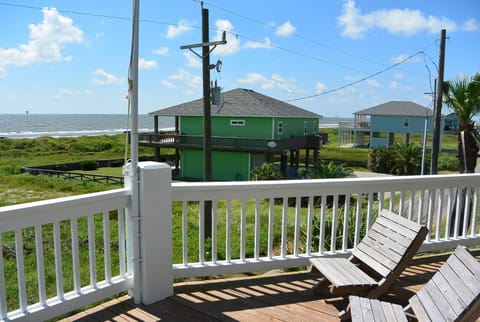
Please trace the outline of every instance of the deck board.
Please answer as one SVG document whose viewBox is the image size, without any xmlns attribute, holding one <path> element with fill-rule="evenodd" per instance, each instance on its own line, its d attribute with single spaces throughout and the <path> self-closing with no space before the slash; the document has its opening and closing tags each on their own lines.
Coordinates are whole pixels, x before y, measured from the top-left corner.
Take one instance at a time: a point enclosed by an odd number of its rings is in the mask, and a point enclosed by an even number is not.
<svg viewBox="0 0 480 322">
<path fill-rule="evenodd" d="M 98 321 L 241 321 L 339 321 L 337 314 L 346 307 L 347 302 L 344 298 L 331 295 L 326 291 L 319 294 L 314 294 L 311 288 L 316 282 L 317 274 L 303 271 L 271 275 L 249 276 L 221 279 L 182 282 L 174 285 L 174 295 L 166 299 L 147 306 L 134 304 L 130 296 L 126 295 L 122 296 L 68 317 L 61 321 L 79 321 L 83 322 Z M 401 305 L 406 305 L 409 297 L 423 286 L 441 266 L 449 254 L 438 254 L 422 257 L 418 257 L 413 260 L 410 266 L 406 267 L 397 285 L 398 292 L 380 298 Z M 475 250 L 471 253 L 480 261 L 480 250 Z"/>
</svg>

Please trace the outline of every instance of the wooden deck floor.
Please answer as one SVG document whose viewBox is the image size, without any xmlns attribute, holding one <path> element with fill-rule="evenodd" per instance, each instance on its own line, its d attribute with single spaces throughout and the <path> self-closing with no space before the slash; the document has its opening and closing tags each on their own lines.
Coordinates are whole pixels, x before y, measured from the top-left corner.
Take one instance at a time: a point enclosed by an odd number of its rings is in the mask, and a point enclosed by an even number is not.
<svg viewBox="0 0 480 322">
<path fill-rule="evenodd" d="M 177 283 L 174 287 L 174 295 L 166 299 L 147 306 L 140 305 L 136 306 L 128 295 L 123 296 L 69 317 L 61 321 L 338 321 L 337 315 L 339 311 L 345 308 L 347 303 L 343 298 L 333 297 L 326 292 L 322 295 L 314 295 L 310 288 L 315 284 L 316 275 L 306 271 L 258 276 L 210 280 Z M 417 291 L 440 267 L 449 254 L 416 257 L 405 271 L 397 284 L 399 289 L 394 292 L 382 298 L 403 305 L 413 292 Z M 480 261 L 480 249 L 472 252 Z"/>
</svg>

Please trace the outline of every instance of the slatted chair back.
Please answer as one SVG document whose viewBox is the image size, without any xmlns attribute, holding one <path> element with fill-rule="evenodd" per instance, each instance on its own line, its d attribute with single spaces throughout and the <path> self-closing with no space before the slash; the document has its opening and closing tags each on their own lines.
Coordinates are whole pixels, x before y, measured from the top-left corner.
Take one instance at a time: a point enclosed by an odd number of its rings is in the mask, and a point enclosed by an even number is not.
<svg viewBox="0 0 480 322">
<path fill-rule="evenodd" d="M 474 321 L 480 317 L 480 264 L 468 251 L 465 247 L 460 245 L 456 249 L 454 253 L 448 258 L 446 262 L 427 284 L 409 300 L 409 304 L 414 314 L 419 321 Z"/>
<path fill-rule="evenodd" d="M 379 276 L 379 287 L 374 289 L 368 297 L 374 297 L 381 294 L 393 284 L 416 253 L 423 242 L 428 231 L 426 226 L 418 224 L 391 212 L 387 210 L 383 209 L 375 222 L 368 231 L 366 235 L 358 245 L 352 252 L 352 261 L 358 261 L 371 272 L 368 273 Z"/>
</svg>

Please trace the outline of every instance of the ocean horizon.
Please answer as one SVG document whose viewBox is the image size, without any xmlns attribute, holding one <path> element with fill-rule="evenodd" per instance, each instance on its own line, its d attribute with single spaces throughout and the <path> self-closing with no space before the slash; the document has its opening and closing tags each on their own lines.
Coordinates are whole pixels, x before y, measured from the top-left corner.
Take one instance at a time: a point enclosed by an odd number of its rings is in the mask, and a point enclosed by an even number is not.
<svg viewBox="0 0 480 322">
<path fill-rule="evenodd" d="M 129 120 L 127 115 L 117 114 L 0 114 L 0 138 L 35 138 L 44 136 L 57 137 L 68 137 L 87 136 L 110 135 L 125 133 L 129 128 Z M 139 132 L 146 132 L 153 131 L 154 125 L 154 117 L 146 114 L 138 115 L 138 126 Z M 333 128 L 338 127 L 339 122 L 346 121 L 353 121 L 353 118 L 331 117 L 323 117 L 319 122 L 319 128 Z M 174 117 L 159 117 L 159 129 L 168 130 L 174 128 Z"/>
</svg>

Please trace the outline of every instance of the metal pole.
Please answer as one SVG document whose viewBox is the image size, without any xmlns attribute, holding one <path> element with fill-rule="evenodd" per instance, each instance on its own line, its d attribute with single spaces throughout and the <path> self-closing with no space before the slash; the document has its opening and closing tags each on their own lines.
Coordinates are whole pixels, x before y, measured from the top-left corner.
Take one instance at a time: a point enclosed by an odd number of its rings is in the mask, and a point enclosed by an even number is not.
<svg viewBox="0 0 480 322">
<path fill-rule="evenodd" d="M 128 263 L 130 272 L 133 273 L 133 280 L 134 288 L 130 291 L 136 305 L 142 303 L 141 284 L 141 269 L 140 265 L 141 257 L 141 249 L 140 251 L 141 238 L 140 227 L 138 219 L 140 215 L 139 202 L 138 160 L 138 57 L 139 35 L 139 0 L 133 0 L 132 29 L 132 38 L 131 51 L 128 80 L 129 80 L 129 98 L 131 110 L 130 125 L 130 137 L 131 159 L 130 163 L 128 167 L 126 186 L 130 189 L 131 195 L 131 205 L 127 210 L 127 240 L 129 241 L 127 245 Z"/>
</svg>

